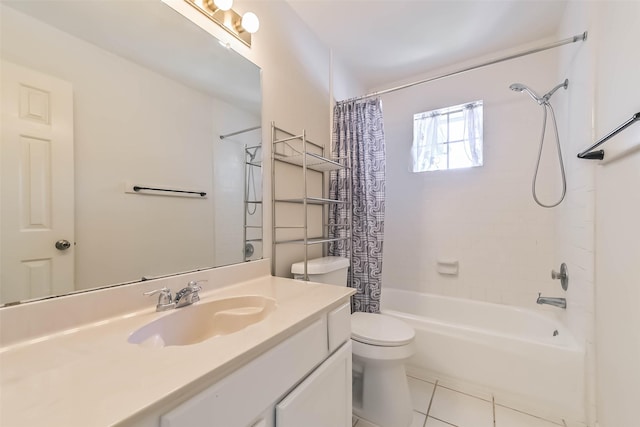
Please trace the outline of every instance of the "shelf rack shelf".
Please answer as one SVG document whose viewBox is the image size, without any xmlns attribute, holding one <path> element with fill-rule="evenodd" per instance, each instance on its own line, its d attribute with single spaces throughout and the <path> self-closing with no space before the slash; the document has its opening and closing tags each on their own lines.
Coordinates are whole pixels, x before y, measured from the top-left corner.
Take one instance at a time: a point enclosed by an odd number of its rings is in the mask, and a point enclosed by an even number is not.
<svg viewBox="0 0 640 427">
<path fill-rule="evenodd" d="M 337 204 L 343 204 L 347 202 L 335 200 L 323 198 L 313 197 L 308 197 L 306 198 L 282 199 L 274 199 L 275 202 L 285 203 L 304 204 L 304 203 L 316 205 Z"/>
<path fill-rule="evenodd" d="M 327 198 L 325 194 L 325 173 L 349 168 L 345 158 L 332 159 L 325 156 L 325 147 L 307 140 L 305 129 L 298 135 L 277 127 L 273 121 L 271 125 L 272 145 L 272 221 L 272 274 L 276 275 L 277 257 L 277 246 L 283 244 L 302 245 L 304 249 L 304 280 L 308 280 L 308 274 L 307 265 L 309 260 L 308 248 L 313 245 L 325 245 L 332 242 L 342 241 L 350 238 L 350 220 L 345 224 L 327 224 L 326 217 L 326 206 L 349 203 L 349 201 L 340 201 Z M 294 166 L 300 169 L 303 191 L 302 197 L 286 198 L 276 197 L 276 167 L 280 164 L 286 164 Z M 297 204 L 303 206 L 302 225 L 297 220 L 295 225 L 278 225 L 277 212 L 277 204 Z M 322 207 L 322 236 L 309 236 L 309 207 Z M 309 172 L 322 174 L 321 187 L 321 197 L 310 196 Z M 278 239 L 277 230 L 301 230 L 302 238 Z M 329 228 L 341 228 L 347 229 L 346 237 L 328 238 Z M 323 254 L 327 253 L 327 247 L 323 246 Z"/>
</svg>

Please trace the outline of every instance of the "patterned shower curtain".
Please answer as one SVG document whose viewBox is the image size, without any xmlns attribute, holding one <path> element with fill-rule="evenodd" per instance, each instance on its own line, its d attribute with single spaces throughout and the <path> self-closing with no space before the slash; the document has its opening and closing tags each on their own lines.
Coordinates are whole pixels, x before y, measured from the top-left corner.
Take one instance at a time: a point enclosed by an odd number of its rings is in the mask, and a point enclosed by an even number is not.
<svg viewBox="0 0 640 427">
<path fill-rule="evenodd" d="M 351 265 L 347 284 L 357 291 L 352 300 L 352 310 L 377 313 L 380 309 L 385 199 L 385 146 L 381 100 L 377 98 L 368 100 L 339 102 L 334 108 L 332 156 L 346 158 L 350 165 L 349 169 L 331 173 L 330 183 L 330 197 L 346 203 L 331 205 L 329 209 L 329 237 L 345 237 L 349 234 L 340 224 L 351 222 L 351 238 L 329 244 L 329 255 L 351 257 Z"/>
</svg>

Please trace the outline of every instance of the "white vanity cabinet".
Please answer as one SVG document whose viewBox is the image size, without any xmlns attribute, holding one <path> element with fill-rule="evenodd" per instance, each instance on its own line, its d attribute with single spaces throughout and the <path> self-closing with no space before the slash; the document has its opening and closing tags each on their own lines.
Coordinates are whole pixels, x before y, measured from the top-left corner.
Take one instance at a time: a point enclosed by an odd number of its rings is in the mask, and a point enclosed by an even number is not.
<svg viewBox="0 0 640 427">
<path fill-rule="evenodd" d="M 351 352 L 349 315 L 348 304 L 331 312 L 325 314 L 309 326 L 269 350 L 220 381 L 161 416 L 159 426 L 164 427 L 351 427 Z"/>
</svg>

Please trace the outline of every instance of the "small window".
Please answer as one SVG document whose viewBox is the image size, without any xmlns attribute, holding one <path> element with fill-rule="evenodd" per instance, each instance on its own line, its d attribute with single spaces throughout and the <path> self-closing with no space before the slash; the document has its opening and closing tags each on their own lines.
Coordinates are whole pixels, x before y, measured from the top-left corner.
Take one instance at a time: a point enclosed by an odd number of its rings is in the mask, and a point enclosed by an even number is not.
<svg viewBox="0 0 640 427">
<path fill-rule="evenodd" d="M 414 115 L 412 155 L 412 172 L 418 172 L 475 167 L 483 165 L 483 101 L 474 102 L 420 113 Z"/>
</svg>

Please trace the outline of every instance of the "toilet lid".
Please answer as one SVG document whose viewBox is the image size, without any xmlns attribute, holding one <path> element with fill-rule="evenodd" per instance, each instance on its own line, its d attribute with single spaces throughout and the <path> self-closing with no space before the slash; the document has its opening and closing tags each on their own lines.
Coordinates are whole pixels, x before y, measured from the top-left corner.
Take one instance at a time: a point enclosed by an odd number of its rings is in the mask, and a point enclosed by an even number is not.
<svg viewBox="0 0 640 427">
<path fill-rule="evenodd" d="M 386 315 L 370 313 L 355 312 L 351 316 L 352 339 L 367 344 L 379 346 L 401 346 L 409 343 L 414 339 L 415 331 L 408 325 L 402 321 Z"/>
</svg>

